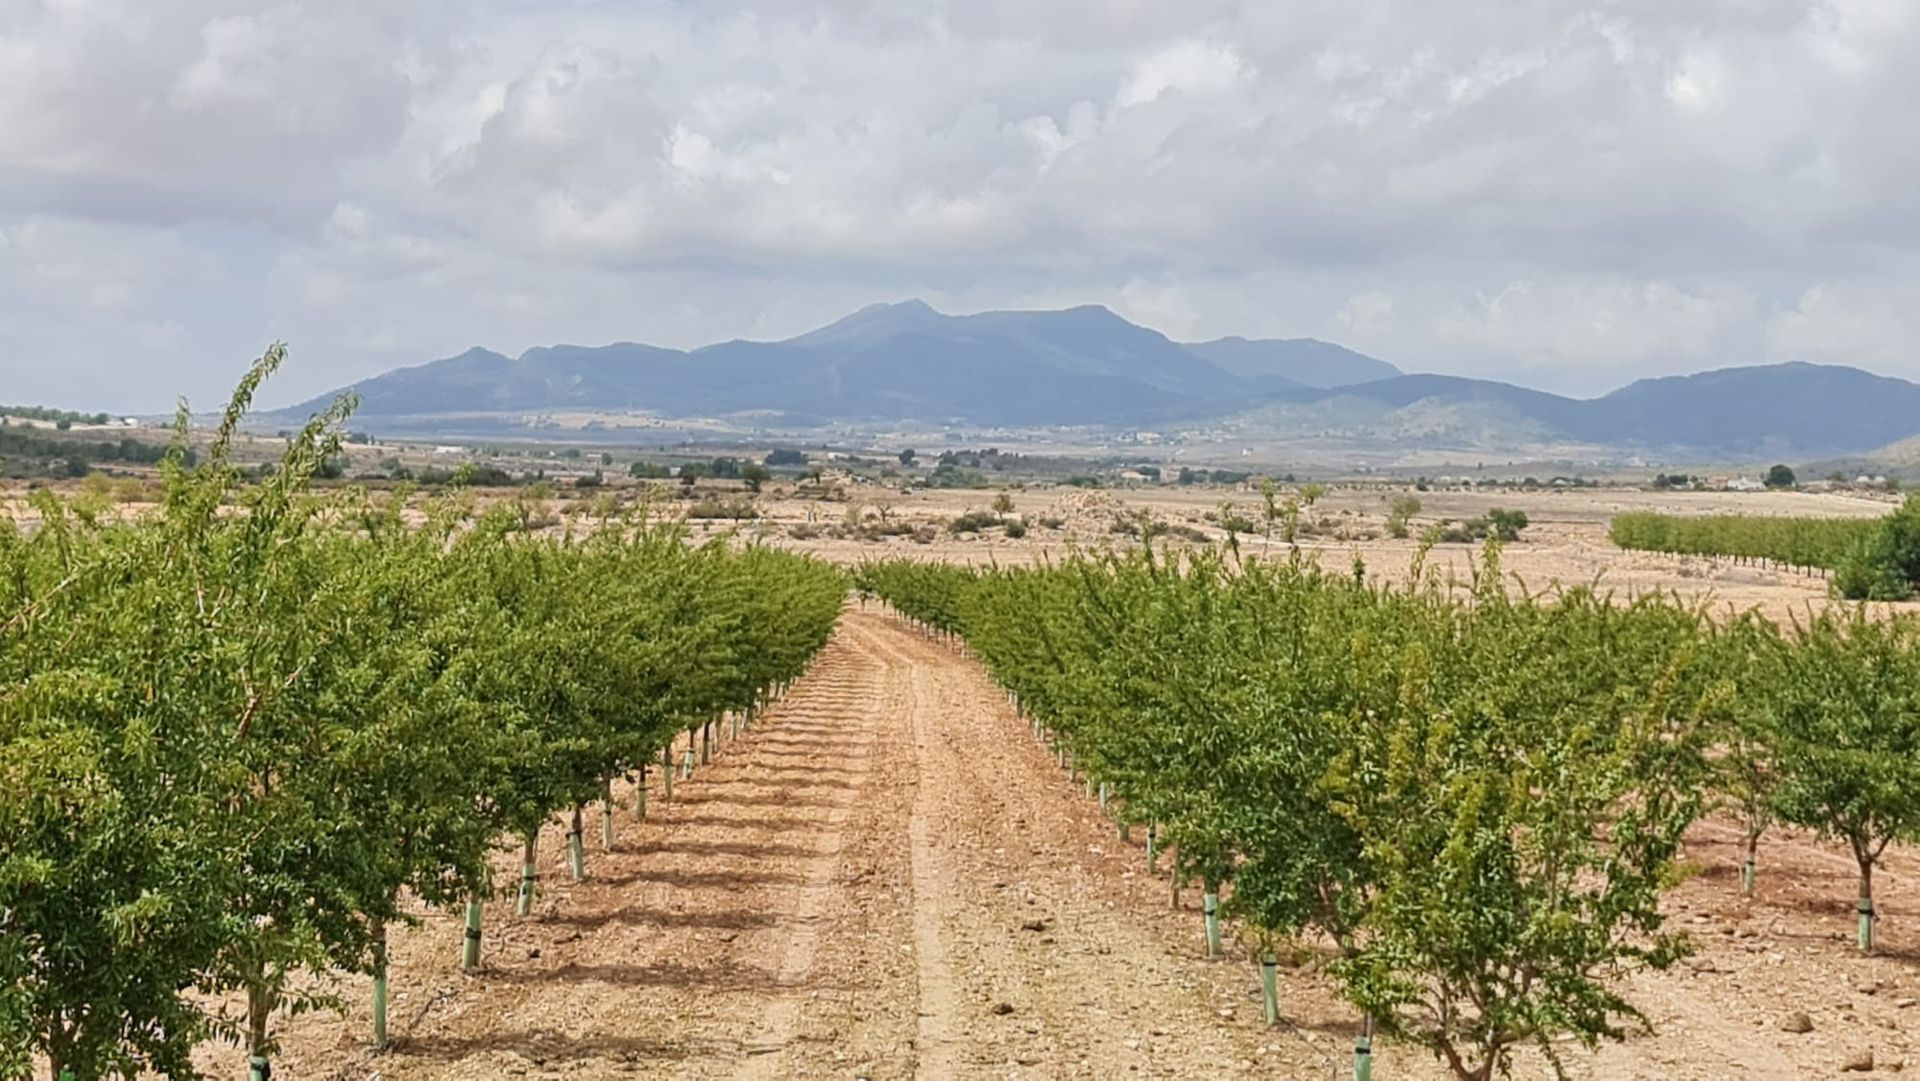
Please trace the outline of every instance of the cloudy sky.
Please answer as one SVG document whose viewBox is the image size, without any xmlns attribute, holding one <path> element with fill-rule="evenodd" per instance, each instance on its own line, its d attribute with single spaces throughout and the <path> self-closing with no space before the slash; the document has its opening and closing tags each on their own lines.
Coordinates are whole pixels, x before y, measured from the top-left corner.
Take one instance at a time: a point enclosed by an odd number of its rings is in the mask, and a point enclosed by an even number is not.
<svg viewBox="0 0 1920 1081">
<path fill-rule="evenodd" d="M 290 341 L 294 359 L 267 399 L 280 404 L 383 370 L 484 345 L 514 354 L 536 343 L 638 340 L 674 346 L 798 333 L 869 302 L 921 296 L 946 311 L 1100 303 L 1176 337 L 1319 336 L 1419 369 L 1501 377 L 1551 389 L 1593 393 L 1646 374 L 1794 358 L 1846 363 L 1920 379 L 1920 4 L 1910 0 L 808 0 L 307 0 L 0 0 L 0 400 L 146 411 L 219 400 L 246 358 L 275 337 Z"/>
</svg>

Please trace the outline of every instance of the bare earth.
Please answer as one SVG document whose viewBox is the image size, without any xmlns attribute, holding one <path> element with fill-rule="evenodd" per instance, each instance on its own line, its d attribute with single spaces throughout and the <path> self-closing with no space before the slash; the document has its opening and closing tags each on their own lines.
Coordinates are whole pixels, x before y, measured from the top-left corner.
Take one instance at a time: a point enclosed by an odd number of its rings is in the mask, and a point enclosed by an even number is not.
<svg viewBox="0 0 1920 1081">
<path fill-rule="evenodd" d="M 1139 832 L 1124 843 L 1091 798 L 1064 776 L 975 663 L 877 611 L 851 611 L 815 668 L 772 713 L 664 799 L 655 775 L 647 820 L 619 811 L 615 851 L 598 852 L 598 821 L 590 820 L 589 880 L 569 883 L 557 827 L 543 842 L 543 894 L 532 919 L 514 920 L 503 903 L 491 907 L 483 972 L 460 973 L 458 918 L 435 912 L 395 942 L 394 1048 L 379 1056 L 365 1050 L 365 982 L 342 983 L 350 1014 L 312 1013 L 283 1022 L 278 1078 L 896 1078 L 1347 1077 L 1353 1017 L 1311 968 L 1282 972 L 1283 1026 L 1262 1025 L 1256 970 L 1243 949 L 1205 961 L 1196 890 L 1171 909 L 1167 878 L 1147 876 Z M 1710 822 L 1697 829 L 1689 854 L 1699 873 L 1672 896 L 1674 918 L 1696 936 L 1701 952 L 1689 967 L 1634 981 L 1631 993 L 1660 1031 L 1596 1053 L 1562 1048 L 1575 1076 L 1601 1078 L 1836 1077 L 1849 1054 L 1871 1049 L 1881 1071 L 1906 1065 L 1920 1036 L 1920 858 L 1897 851 L 1880 879 L 1883 953 L 1865 960 L 1852 949 L 1851 864 L 1832 846 L 1778 834 L 1765 843 L 1758 901 L 1739 901 L 1734 831 Z M 1387 1045 L 1376 1054 L 1381 1079 L 1443 1076 L 1419 1049 Z M 219 1049 L 205 1059 L 216 1076 L 241 1076 L 241 1056 Z M 1813 1032 L 1790 1035 L 1778 1023 L 1792 1009 L 1811 1014 Z M 1544 1060 L 1530 1056 L 1516 1075 L 1544 1076 Z"/>
<path fill-rule="evenodd" d="M 1532 590 L 1593 583 L 1622 595 L 1655 591 L 1708 600 L 1716 609 L 1755 609 L 1780 622 L 1828 602 L 1828 582 L 1821 576 L 1718 559 L 1623 551 L 1607 538 L 1610 520 L 1623 511 L 1650 510 L 1679 515 L 1742 514 L 1790 517 L 1879 517 L 1892 512 L 1898 501 L 1887 495 L 1802 492 L 1658 492 L 1628 488 L 1410 492 L 1374 486 L 1337 486 L 1304 516 L 1314 527 L 1301 539 L 1301 550 L 1333 571 L 1346 572 L 1358 557 L 1372 575 L 1400 581 L 1407 576 L 1420 544 L 1384 536 L 1384 518 L 1392 496 L 1415 493 L 1423 506 L 1411 529 L 1414 535 L 1442 519 L 1465 520 L 1498 508 L 1523 510 L 1532 521 L 1521 542 L 1505 546 L 1501 565 L 1511 581 Z M 964 511 L 986 511 L 997 493 L 973 490 L 921 491 L 908 496 L 853 485 L 842 502 L 809 502 L 792 497 L 764 500 L 763 518 L 745 529 L 774 543 L 848 564 L 879 558 L 905 558 L 955 563 L 1014 565 L 1130 543 L 1110 531 L 1115 515 L 1145 512 L 1164 524 L 1192 528 L 1218 542 L 1225 535 L 1205 516 L 1225 502 L 1257 524 L 1260 496 L 1252 490 L 1166 486 L 1090 491 L 1048 487 L 1010 492 L 1016 511 L 1029 525 L 1025 538 L 1011 540 L 994 531 L 954 536 L 941 527 Z M 791 535 L 797 526 L 834 524 L 855 507 L 872 519 L 881 504 L 894 521 L 925 523 L 933 537 L 925 544 L 904 536 L 872 541 Z M 1427 570 L 1465 578 L 1481 556 L 1480 545 L 1452 544 L 1435 547 L 1427 556 Z M 1269 541 L 1256 533 L 1239 537 L 1244 553 L 1285 558 L 1291 550 L 1278 535 Z"/>
</svg>

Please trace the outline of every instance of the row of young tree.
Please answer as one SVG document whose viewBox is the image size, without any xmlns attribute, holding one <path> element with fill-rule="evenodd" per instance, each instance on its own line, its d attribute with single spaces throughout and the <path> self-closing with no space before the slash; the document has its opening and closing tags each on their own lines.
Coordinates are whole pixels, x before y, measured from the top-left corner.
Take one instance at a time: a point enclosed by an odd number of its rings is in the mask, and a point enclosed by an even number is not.
<svg viewBox="0 0 1920 1081">
<path fill-rule="evenodd" d="M 1722 558 L 1786 567 L 1806 572 L 1831 571 L 1834 592 L 1843 598 L 1861 600 L 1903 600 L 1920 587 L 1920 496 L 1911 496 L 1897 512 L 1883 519 L 1817 519 L 1746 515 L 1678 516 L 1649 512 L 1630 512 L 1615 517 L 1610 524 L 1611 542 L 1625 549 Z"/>
<path fill-rule="evenodd" d="M 1772 821 L 1789 821 L 1844 840 L 1859 862 L 1863 946 L 1870 947 L 1872 871 L 1889 842 L 1920 832 L 1920 620 L 1830 613 L 1783 631 L 1758 618 L 1709 619 L 1702 609 L 1651 596 L 1623 603 L 1584 587 L 1522 597 L 1503 587 L 1493 545 L 1472 584 L 1391 587 L 1300 560 L 1234 563 L 1220 553 L 1076 557 L 1058 566 L 988 571 L 909 563 L 870 564 L 857 581 L 914 621 L 963 638 L 1070 768 L 1083 772 L 1125 831 L 1145 825 L 1149 864 L 1171 853 L 1174 888 L 1197 879 L 1204 891 L 1210 947 L 1218 950 L 1217 911 L 1238 919 L 1263 962 L 1270 1022 L 1279 1015 L 1271 969 L 1280 951 L 1326 950 L 1327 971 L 1369 1024 L 1429 1049 L 1463 1079 L 1499 1076 L 1517 1045 L 1533 1044 L 1558 1068 L 1555 1039 L 1569 1034 L 1590 1046 L 1644 1019 L 1617 987 L 1622 973 L 1674 964 L 1687 943 L 1663 927 L 1659 897 L 1676 880 L 1683 836 L 1700 815 L 1722 805 L 1748 825 L 1753 846 Z"/>
<path fill-rule="evenodd" d="M 612 801 L 615 781 L 643 772 L 682 732 L 712 734 L 716 719 L 751 715 L 824 645 L 848 588 L 844 572 L 791 553 L 688 544 L 678 529 L 619 519 L 576 523 L 556 538 L 527 529 L 540 515 L 510 503 L 479 514 L 456 494 L 418 516 L 404 499 L 309 492 L 309 480 L 338 449 L 342 405 L 300 431 L 265 482 L 246 486 L 230 457 L 234 433 L 257 385 L 281 360 L 276 347 L 243 382 L 200 466 L 186 466 L 184 419 L 159 508 L 127 522 L 40 493 L 31 533 L 0 520 L 0 1078 L 32 1077 L 37 1061 L 61 1078 L 194 1076 L 193 1049 L 211 1037 L 245 1044 L 257 1079 L 269 1075 L 275 1015 L 328 1004 L 341 972 L 373 978 L 375 1042 L 384 1039 L 387 931 L 433 905 L 467 907 L 467 965 L 479 963 L 484 903 L 496 894 L 492 854 L 510 837 L 527 851 L 557 815 L 567 824 L 575 874 L 583 873 L 583 808 Z M 530 863 L 519 893 L 523 915 L 536 887 Z"/>
</svg>

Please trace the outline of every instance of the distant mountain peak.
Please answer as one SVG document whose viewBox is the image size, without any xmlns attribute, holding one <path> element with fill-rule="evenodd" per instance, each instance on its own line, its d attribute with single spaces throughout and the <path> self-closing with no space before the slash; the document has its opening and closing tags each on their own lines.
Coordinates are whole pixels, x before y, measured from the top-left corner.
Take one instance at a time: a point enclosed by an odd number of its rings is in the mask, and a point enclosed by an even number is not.
<svg viewBox="0 0 1920 1081">
<path fill-rule="evenodd" d="M 1230 337 L 1184 346 L 1094 303 L 1066 309 L 943 314 L 920 299 L 867 306 L 829 325 L 787 341 L 733 341 L 686 352 L 629 343 L 592 347 L 557 345 L 529 349 L 516 361 L 478 346 L 446 360 L 398 370 L 358 384 L 362 423 L 403 418 L 414 427 L 452 416 L 492 416 L 510 425 L 529 413 L 641 410 L 662 417 L 715 417 L 774 412 L 794 423 L 936 421 L 1022 428 L 1073 425 L 1110 428 L 1140 426 L 1254 440 L 1310 439 L 1370 446 L 1527 447 L 1570 445 L 1666 450 L 1727 460 L 1727 456 L 1793 461 L 1796 454 L 1876 449 L 1920 432 L 1920 385 L 1851 368 L 1797 361 L 1642 380 L 1598 399 L 1574 399 L 1491 381 L 1405 373 L 1383 361 L 1322 340 Z M 322 408 L 331 395 L 288 412 Z"/>
<path fill-rule="evenodd" d="M 911 317 L 930 314 L 935 315 L 941 314 L 920 298 L 911 298 L 903 301 L 891 302 L 878 302 L 864 306 L 837 322 L 843 323 L 855 320 L 863 320 L 888 315 L 896 317 Z"/>
<path fill-rule="evenodd" d="M 937 311 L 921 299 L 914 298 L 900 302 L 871 304 L 819 329 L 785 340 L 787 344 L 812 346 L 838 344 L 859 340 L 872 341 L 894 334 L 915 332 L 947 321 L 952 318 Z"/>
</svg>

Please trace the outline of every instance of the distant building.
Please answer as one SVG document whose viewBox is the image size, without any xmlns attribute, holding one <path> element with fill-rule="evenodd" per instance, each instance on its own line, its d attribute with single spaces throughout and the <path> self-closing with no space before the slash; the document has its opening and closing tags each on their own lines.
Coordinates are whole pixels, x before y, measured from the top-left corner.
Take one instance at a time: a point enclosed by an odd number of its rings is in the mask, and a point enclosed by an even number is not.
<svg viewBox="0 0 1920 1081">
<path fill-rule="evenodd" d="M 1758 479 L 1747 477 L 1737 477 L 1726 482 L 1725 489 L 1729 491 L 1749 492 L 1766 490 L 1766 485 Z"/>
</svg>

